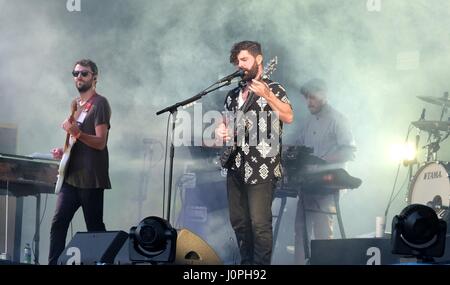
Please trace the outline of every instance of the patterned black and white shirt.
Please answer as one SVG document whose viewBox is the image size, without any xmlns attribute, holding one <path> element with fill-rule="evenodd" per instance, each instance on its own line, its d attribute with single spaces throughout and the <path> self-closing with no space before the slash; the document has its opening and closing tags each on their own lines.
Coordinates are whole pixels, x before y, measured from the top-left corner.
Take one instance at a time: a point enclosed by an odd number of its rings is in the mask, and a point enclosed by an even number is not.
<svg viewBox="0 0 450 285">
<path fill-rule="evenodd" d="M 237 148 L 236 154 L 229 169 L 237 174 L 242 180 L 244 184 L 256 184 L 265 183 L 278 178 L 282 177 L 281 162 L 281 157 L 282 131 L 283 123 L 273 111 L 265 99 L 255 94 L 249 107 L 243 119 L 235 123 L 237 132 L 234 138 Z M 225 100 L 225 110 L 235 113 L 240 109 L 239 102 L 243 87 L 237 87 L 228 93 Z M 283 102 L 291 104 L 282 85 L 265 78 L 264 80 L 267 84 L 274 95 Z M 246 125 L 248 132 L 242 131 Z M 239 133 L 244 134 L 239 137 Z"/>
</svg>

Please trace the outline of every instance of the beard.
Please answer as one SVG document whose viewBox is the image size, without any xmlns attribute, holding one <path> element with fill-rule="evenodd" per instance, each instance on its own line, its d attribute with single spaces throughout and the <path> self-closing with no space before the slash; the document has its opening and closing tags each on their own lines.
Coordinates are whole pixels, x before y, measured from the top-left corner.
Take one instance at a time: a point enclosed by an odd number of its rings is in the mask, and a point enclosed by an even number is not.
<svg viewBox="0 0 450 285">
<path fill-rule="evenodd" d="M 247 73 L 243 76 L 242 80 L 245 81 L 252 81 L 250 80 L 255 79 L 258 73 L 258 66 L 256 62 L 255 60 L 255 62 L 251 69 L 247 71 Z"/>
<path fill-rule="evenodd" d="M 324 105 L 318 105 L 314 106 L 308 106 L 308 108 L 311 114 L 313 114 L 313 115 L 318 113 L 322 110 L 323 106 Z"/>
<path fill-rule="evenodd" d="M 92 87 L 93 81 L 91 80 L 92 81 L 85 82 L 81 85 L 76 84 L 76 88 L 78 89 L 79 93 L 83 93 L 87 91 Z"/>
</svg>

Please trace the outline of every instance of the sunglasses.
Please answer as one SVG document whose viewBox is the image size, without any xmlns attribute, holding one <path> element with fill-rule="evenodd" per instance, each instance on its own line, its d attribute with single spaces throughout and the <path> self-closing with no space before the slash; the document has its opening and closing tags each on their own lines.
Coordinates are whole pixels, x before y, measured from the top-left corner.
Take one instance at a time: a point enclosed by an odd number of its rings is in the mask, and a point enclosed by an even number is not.
<svg viewBox="0 0 450 285">
<path fill-rule="evenodd" d="M 80 73 L 82 76 L 83 77 L 87 77 L 89 73 L 92 73 L 93 75 L 93 72 L 86 70 L 82 70 L 84 71 L 72 71 L 72 75 L 75 77 L 78 77 Z"/>
</svg>

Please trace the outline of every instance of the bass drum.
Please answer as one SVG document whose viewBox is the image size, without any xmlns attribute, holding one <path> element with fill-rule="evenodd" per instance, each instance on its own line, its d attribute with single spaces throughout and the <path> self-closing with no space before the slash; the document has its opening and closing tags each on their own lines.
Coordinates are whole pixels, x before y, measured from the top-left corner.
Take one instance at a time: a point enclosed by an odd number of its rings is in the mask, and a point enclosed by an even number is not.
<svg viewBox="0 0 450 285">
<path fill-rule="evenodd" d="M 449 173 L 450 165 L 446 162 L 429 162 L 422 166 L 415 175 L 410 186 L 408 198 L 408 204 L 420 204 L 429 206 L 438 212 L 444 207 L 450 207 L 450 188 Z"/>
</svg>

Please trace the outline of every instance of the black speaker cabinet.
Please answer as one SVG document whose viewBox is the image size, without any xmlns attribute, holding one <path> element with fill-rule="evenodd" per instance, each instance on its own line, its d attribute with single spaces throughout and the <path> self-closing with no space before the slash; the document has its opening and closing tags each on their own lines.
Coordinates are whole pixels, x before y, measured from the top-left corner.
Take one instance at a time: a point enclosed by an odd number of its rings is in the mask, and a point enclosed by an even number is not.
<svg viewBox="0 0 450 285">
<path fill-rule="evenodd" d="M 385 265 L 400 264 L 406 262 L 414 262 L 415 258 L 406 258 L 401 255 L 392 254 L 391 242 L 390 238 L 353 238 L 351 239 L 314 240 L 311 241 L 311 258 L 310 263 L 313 265 Z M 444 256 L 434 260 L 437 262 L 444 262 L 449 265 L 450 261 L 450 247 L 446 246 Z M 447 236 L 446 240 L 447 246 L 450 242 L 450 236 Z"/>
<path fill-rule="evenodd" d="M 108 231 L 106 232 L 77 232 L 58 259 L 58 264 L 63 265 L 77 265 L 81 264 L 85 265 L 106 264 L 113 264 L 116 257 L 120 250 L 128 239 L 128 233 L 121 231 Z"/>
</svg>

